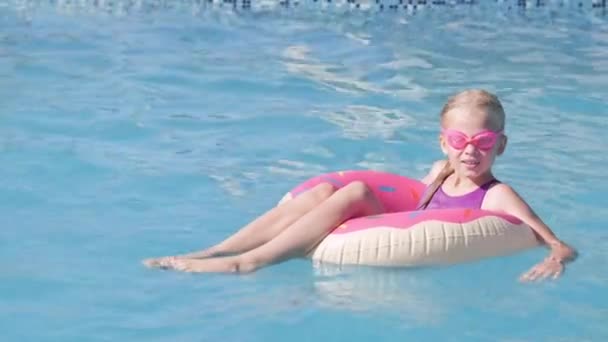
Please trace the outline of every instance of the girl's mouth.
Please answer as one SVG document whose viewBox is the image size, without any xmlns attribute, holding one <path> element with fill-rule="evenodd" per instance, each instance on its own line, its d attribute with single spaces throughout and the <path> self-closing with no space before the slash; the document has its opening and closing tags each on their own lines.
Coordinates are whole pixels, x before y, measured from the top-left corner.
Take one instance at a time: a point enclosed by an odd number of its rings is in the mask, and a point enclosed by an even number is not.
<svg viewBox="0 0 608 342">
<path fill-rule="evenodd" d="M 466 166 L 464 167 L 470 168 L 474 168 L 479 165 L 479 161 L 473 160 L 463 160 L 462 163 Z"/>
</svg>

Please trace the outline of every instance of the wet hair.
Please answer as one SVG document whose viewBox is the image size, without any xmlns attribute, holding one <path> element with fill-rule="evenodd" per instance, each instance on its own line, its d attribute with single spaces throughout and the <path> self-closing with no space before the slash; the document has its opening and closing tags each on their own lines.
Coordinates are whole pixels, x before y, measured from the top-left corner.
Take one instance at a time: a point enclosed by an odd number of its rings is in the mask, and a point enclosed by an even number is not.
<svg viewBox="0 0 608 342">
<path fill-rule="evenodd" d="M 503 131 L 505 127 L 505 114 L 503 106 L 497 96 L 485 90 L 479 89 L 469 89 L 456 94 L 449 98 L 443 107 L 440 113 L 440 120 L 442 127 L 446 120 L 447 113 L 456 108 L 463 106 L 473 109 L 477 109 L 489 114 L 489 125 L 492 130 L 497 131 Z M 435 193 L 449 176 L 454 172 L 454 168 L 450 164 L 447 159 L 445 165 L 434 180 L 428 187 L 419 204 L 418 209 L 425 209 Z"/>
</svg>

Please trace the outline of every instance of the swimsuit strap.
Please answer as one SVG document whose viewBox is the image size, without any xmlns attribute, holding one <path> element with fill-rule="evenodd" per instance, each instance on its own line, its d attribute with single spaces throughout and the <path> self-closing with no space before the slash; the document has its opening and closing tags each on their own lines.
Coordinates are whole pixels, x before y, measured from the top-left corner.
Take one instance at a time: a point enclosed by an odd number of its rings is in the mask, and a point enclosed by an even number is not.
<svg viewBox="0 0 608 342">
<path fill-rule="evenodd" d="M 492 179 L 478 187 L 478 188 L 466 194 L 458 196 L 450 196 L 443 191 L 442 186 L 440 186 L 434 194 L 426 207 L 419 206 L 419 209 L 436 209 L 459 208 L 481 209 L 481 206 L 487 192 L 493 185 L 500 182 L 496 179 Z"/>
</svg>

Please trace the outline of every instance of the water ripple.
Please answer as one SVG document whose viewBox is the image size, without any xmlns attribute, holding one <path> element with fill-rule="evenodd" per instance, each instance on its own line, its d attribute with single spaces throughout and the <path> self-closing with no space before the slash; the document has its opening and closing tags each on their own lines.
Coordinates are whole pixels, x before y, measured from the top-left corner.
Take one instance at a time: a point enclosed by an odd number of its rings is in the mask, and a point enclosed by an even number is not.
<svg viewBox="0 0 608 342">
<path fill-rule="evenodd" d="M 96 336 L 100 339 L 190 340 L 195 339 L 258 340 L 272 336 L 293 340 L 424 339 L 547 340 L 562 337 L 605 337 L 606 273 L 601 271 L 608 260 L 605 226 L 608 221 L 605 177 L 608 118 L 608 32 L 604 17 L 585 10 L 569 12 L 572 1 L 553 14 L 550 7 L 508 10 L 509 2 L 430 8 L 418 12 L 372 13 L 378 5 L 367 0 L 368 14 L 348 10 L 349 4 L 302 3 L 302 10 L 276 9 L 277 1 L 255 2 L 269 11 L 235 12 L 231 3 L 188 1 L 10 1 L 0 1 L 0 119 L 0 204 L 2 255 L 8 266 L 1 285 L 8 304 L 0 309 L 8 340 L 56 338 L 80 340 Z M 543 250 L 451 268 L 427 270 L 313 270 L 306 260 L 277 265 L 251 277 L 211 277 L 151 272 L 140 267 L 139 260 L 151 253 L 173 253 L 214 243 L 278 201 L 283 193 L 307 177 L 339 169 L 374 168 L 420 177 L 441 154 L 437 143 L 439 111 L 449 94 L 470 87 L 484 87 L 499 94 L 507 111 L 508 149 L 496 164 L 496 176 L 514 186 L 559 235 L 582 251 L 561 282 L 526 286 L 516 285 L 515 277 L 543 257 Z M 471 321 L 485 322 L 468 329 Z"/>
</svg>

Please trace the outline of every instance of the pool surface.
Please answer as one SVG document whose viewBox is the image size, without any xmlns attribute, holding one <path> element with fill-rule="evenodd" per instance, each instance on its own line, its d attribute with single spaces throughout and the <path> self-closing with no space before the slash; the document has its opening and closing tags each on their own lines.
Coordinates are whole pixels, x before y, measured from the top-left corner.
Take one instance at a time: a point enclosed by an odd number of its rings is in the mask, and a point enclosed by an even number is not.
<svg viewBox="0 0 608 342">
<path fill-rule="evenodd" d="M 0 1 L 0 259 L 0 325 L 3 341 L 416 341 L 608 341 L 608 186 L 606 181 L 608 137 L 608 24 L 605 1 L 578 1 L 416 2 L 386 2 L 242 1 Z M 541 248 L 510 256 L 449 267 L 410 269 L 387 269 L 314 265 L 309 260 L 292 260 L 249 275 L 196 275 L 145 269 L 140 262 L 143 258 L 185 252 L 214 244 L 273 205 L 295 184 L 324 171 L 371 168 L 422 178 L 432 162 L 442 157 L 437 141 L 439 111 L 449 94 L 476 86 L 498 93 L 506 109 L 509 146 L 494 168 L 497 176 L 517 189 L 561 238 L 578 248 L 581 256 L 558 281 L 522 285 L 516 279 L 546 254 Z"/>
</svg>

